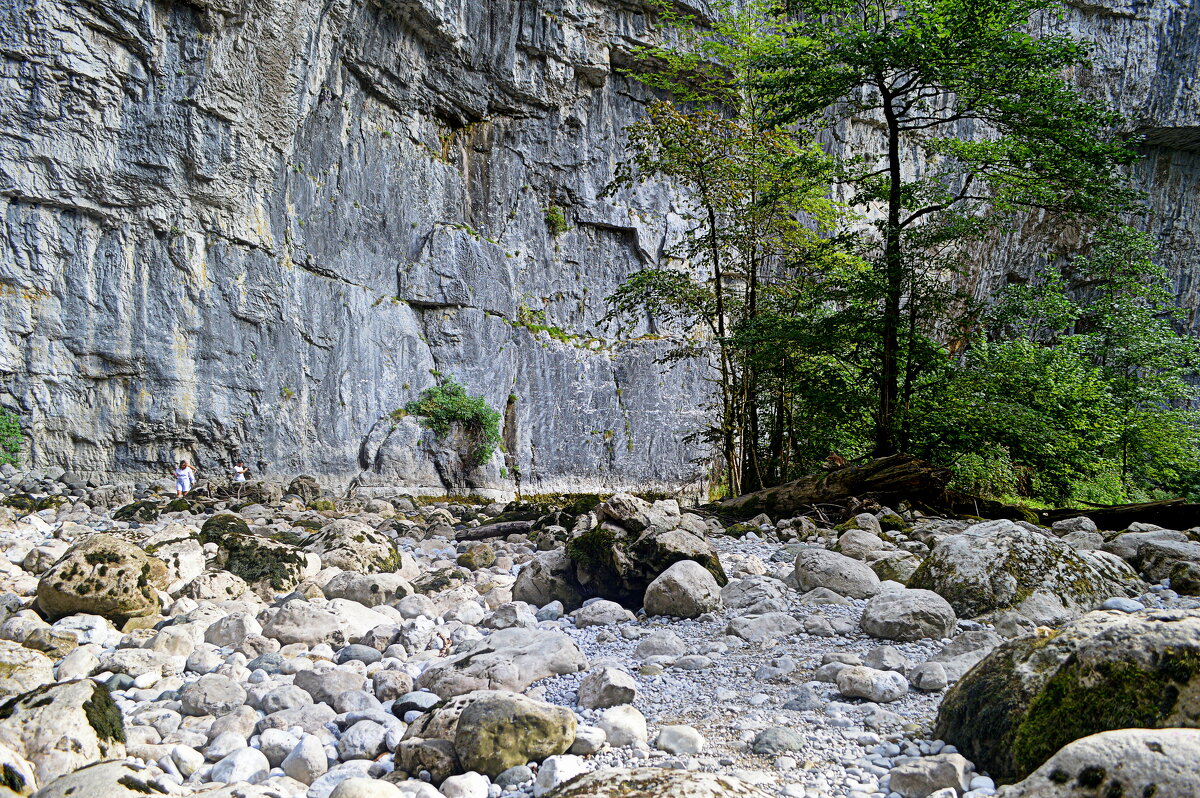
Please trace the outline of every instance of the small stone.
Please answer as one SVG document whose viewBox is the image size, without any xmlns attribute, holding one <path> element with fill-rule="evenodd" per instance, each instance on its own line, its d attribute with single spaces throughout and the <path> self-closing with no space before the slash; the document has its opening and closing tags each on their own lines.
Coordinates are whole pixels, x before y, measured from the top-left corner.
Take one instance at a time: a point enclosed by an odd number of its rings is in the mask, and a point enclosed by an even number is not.
<svg viewBox="0 0 1200 798">
<path fill-rule="evenodd" d="M 267 757 L 255 748 L 242 748 L 231 753 L 213 765 L 210 774 L 210 780 L 222 783 L 246 782 L 255 783 L 267 778 L 270 767 Z"/>
<path fill-rule="evenodd" d="M 897 700 L 908 693 L 908 683 L 904 676 L 894 671 L 881 671 L 863 666 L 849 666 L 839 672 L 836 679 L 839 692 L 848 697 L 862 698 L 879 703 L 888 703 Z"/>
<path fill-rule="evenodd" d="M 753 753 L 763 755 L 770 755 L 779 754 L 790 751 L 801 751 L 806 743 L 803 737 L 791 729 L 775 726 L 762 730 L 754 737 L 750 747 Z"/>
<path fill-rule="evenodd" d="M 607 709 L 600 717 L 597 726 L 604 731 L 608 743 L 615 747 L 623 747 L 640 743 L 646 743 L 648 739 L 648 733 L 646 720 L 642 713 L 632 706 L 625 705 Z"/>
<path fill-rule="evenodd" d="M 578 691 L 578 702 L 580 706 L 592 709 L 601 709 L 635 702 L 638 693 L 636 681 L 627 673 L 612 667 L 601 667 L 587 673 L 581 682 Z"/>
</svg>

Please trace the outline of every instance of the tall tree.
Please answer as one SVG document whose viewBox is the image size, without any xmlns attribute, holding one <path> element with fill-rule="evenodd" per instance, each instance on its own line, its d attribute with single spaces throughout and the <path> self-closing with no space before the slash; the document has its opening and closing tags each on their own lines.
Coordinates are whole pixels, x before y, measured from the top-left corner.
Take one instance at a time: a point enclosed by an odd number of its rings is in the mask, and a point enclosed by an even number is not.
<svg viewBox="0 0 1200 798">
<path fill-rule="evenodd" d="M 1085 218 L 1109 218 L 1129 208 L 1134 195 L 1122 187 L 1121 168 L 1133 158 L 1128 146 L 1113 134 L 1118 118 L 1100 104 L 1084 100 L 1067 78 L 1072 70 L 1086 68 L 1086 46 L 1066 35 L 1030 35 L 1032 17 L 1061 8 L 1054 0 L 788 0 L 789 30 L 785 48 L 768 54 L 755 80 L 776 121 L 831 128 L 847 117 L 872 119 L 879 129 L 877 155 L 861 155 L 842 164 L 842 178 L 851 190 L 852 202 L 877 221 L 878 245 L 873 264 L 877 366 L 872 376 L 875 392 L 873 451 L 883 456 L 909 445 L 909 427 L 903 417 L 922 376 L 915 356 L 922 347 L 922 293 L 939 286 L 938 272 L 946 263 L 930 262 L 930 253 L 978 235 L 982 226 L 1018 209 Z"/>
</svg>

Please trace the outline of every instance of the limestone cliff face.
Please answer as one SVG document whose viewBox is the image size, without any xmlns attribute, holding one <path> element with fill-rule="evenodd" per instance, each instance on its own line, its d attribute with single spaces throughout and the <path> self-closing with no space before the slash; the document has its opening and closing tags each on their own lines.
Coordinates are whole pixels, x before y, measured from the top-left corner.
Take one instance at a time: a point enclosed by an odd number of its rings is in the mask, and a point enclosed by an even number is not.
<svg viewBox="0 0 1200 798">
<path fill-rule="evenodd" d="M 603 299 L 627 274 L 655 259 L 669 230 L 670 193 L 654 187 L 617 204 L 599 196 L 609 181 L 624 127 L 636 118 L 643 90 L 614 73 L 612 64 L 644 25 L 635 6 L 601 0 L 195 0 L 191 2 L 27 0 L 0 9 L 3 52 L 0 273 L 0 400 L 31 421 L 34 462 L 97 472 L 162 473 L 170 461 L 186 455 L 211 470 L 239 456 L 266 473 L 312 472 L 335 481 L 428 488 L 521 486 L 527 493 L 566 488 L 671 487 L 697 479 L 696 448 L 679 442 L 702 418 L 706 384 L 696 368 L 659 366 L 660 342 L 609 343 Z M 453 446 L 440 446 L 411 419 L 394 422 L 386 415 L 434 383 L 434 371 L 456 378 L 504 413 L 508 456 L 466 477 Z M 546 220 L 549 209 L 561 209 L 566 230 Z"/>
<path fill-rule="evenodd" d="M 645 30 L 638 3 L 619 0 L 15 0 L 0 7 L 0 213 L 0 404 L 19 410 L 32 432 L 32 462 L 100 473 L 162 474 L 171 460 L 185 456 L 212 470 L 241 457 L 266 474 L 316 473 L 333 482 L 428 489 L 490 488 L 526 490 L 664 488 L 699 482 L 701 450 L 681 440 L 701 422 L 708 385 L 698 364 L 661 367 L 655 336 L 614 344 L 602 300 L 627 274 L 656 260 L 678 223 L 671 190 L 652 185 L 613 200 L 601 196 L 621 150 L 622 129 L 638 115 L 646 91 L 614 70 Z M 1149 134 L 1143 180 L 1180 294 L 1193 308 L 1200 299 L 1200 119 L 1200 7 L 1194 0 L 1108 1 L 1076 8 L 1064 22 L 1100 42 L 1097 66 L 1079 81 L 1110 97 Z M 452 442 L 440 444 L 412 420 L 387 417 L 436 381 L 434 372 L 455 377 L 503 412 L 507 454 L 467 474 Z M 1031 259 L 1016 231 L 978 275 L 981 287 Z"/>
</svg>

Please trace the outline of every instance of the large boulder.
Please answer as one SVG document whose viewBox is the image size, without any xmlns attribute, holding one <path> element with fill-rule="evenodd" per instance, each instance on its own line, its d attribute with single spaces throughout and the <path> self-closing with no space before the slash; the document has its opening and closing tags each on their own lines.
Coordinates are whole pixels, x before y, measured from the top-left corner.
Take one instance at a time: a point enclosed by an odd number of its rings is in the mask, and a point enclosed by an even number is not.
<svg viewBox="0 0 1200 798">
<path fill-rule="evenodd" d="M 564 784 L 547 794 L 544 798 L 768 798 L 769 793 L 735 777 L 706 772 L 647 767 L 634 769 L 602 769 L 583 775 Z"/>
<path fill-rule="evenodd" d="M 1057 624 L 1097 607 L 1112 596 L 1135 596 L 1146 588 L 1130 567 L 1114 556 L 1100 551 L 1077 551 L 1059 539 L 1026 528 L 1006 519 L 976 524 L 960 534 L 941 539 L 907 583 L 910 588 L 932 590 L 948 600 L 960 617 L 974 618 L 994 611 L 1012 609 L 1039 624 Z"/>
<path fill-rule="evenodd" d="M 322 587 L 322 591 L 328 599 L 346 599 L 368 607 L 389 604 L 414 593 L 413 586 L 397 573 L 362 574 L 343 570 Z"/>
<path fill-rule="evenodd" d="M 131 618 L 153 615 L 160 611 L 157 590 L 166 588 L 167 566 L 160 560 L 148 555 L 138 546 L 108 534 L 95 534 L 72 546 L 56 564 L 41 576 L 37 589 L 37 604 L 51 621 L 77 613 L 99 615 L 120 624 Z"/>
<path fill-rule="evenodd" d="M 652 505 L 628 494 L 618 494 L 596 508 L 597 524 L 570 539 L 567 544 L 567 553 L 575 564 L 576 576 L 584 594 L 610 599 L 631 607 L 640 606 L 648 585 L 674 563 L 684 560 L 696 561 L 710 572 L 719 585 L 726 585 L 727 579 L 716 552 L 697 525 L 679 526 L 686 522 L 674 502 L 657 502 Z"/>
<path fill-rule="evenodd" d="M 35 798 L 79 798 L 84 795 L 90 798 L 147 798 L 151 796 L 170 794 L 174 785 L 157 769 L 132 761 L 92 763 L 72 773 L 61 777 L 34 793 Z"/>
<path fill-rule="evenodd" d="M 797 554 L 794 565 L 795 578 L 799 589 L 804 592 L 819 588 L 825 588 L 841 595 L 856 598 L 868 598 L 879 592 L 880 580 L 873 570 L 861 561 L 820 547 L 809 547 L 803 549 Z"/>
<path fill-rule="evenodd" d="M 695 561 L 683 560 L 672 565 L 655 579 L 647 588 L 644 598 L 644 606 L 647 613 L 654 615 L 696 618 L 703 614 L 720 608 L 722 602 L 721 589 L 711 572 Z"/>
<path fill-rule="evenodd" d="M 1200 563 L 1200 542 L 1154 539 L 1142 542 L 1138 547 L 1133 563 L 1148 579 L 1156 581 L 1168 578 L 1172 579 L 1172 586 L 1178 591 L 1176 574 L 1182 571 L 1177 567 L 1182 564 Z"/>
<path fill-rule="evenodd" d="M 230 513 L 222 513 L 213 516 L 205 522 L 201 529 L 200 540 L 204 543 L 214 543 L 219 547 L 215 565 L 245 581 L 256 594 L 269 599 L 276 593 L 289 591 L 302 580 L 307 558 L 293 546 L 250 533 L 248 525 L 239 517 Z"/>
<path fill-rule="evenodd" d="M 320 485 L 314 477 L 309 475 L 299 475 L 287 486 L 287 493 L 298 496 L 307 504 L 313 502 L 321 497 L 322 489 Z"/>
<path fill-rule="evenodd" d="M 1139 549 L 1143 543 L 1156 542 L 1169 542 L 1188 543 L 1188 536 L 1182 532 L 1164 529 L 1142 532 L 1125 532 L 1117 535 L 1103 544 L 1102 549 L 1118 556 L 1132 564 L 1136 562 Z"/>
<path fill-rule="evenodd" d="M 541 553 L 522 567 L 512 588 L 513 600 L 523 601 L 541 608 L 554 601 L 562 602 L 565 611 L 569 612 L 581 607 L 584 600 L 576 577 L 574 563 L 565 551 L 559 549 Z"/>
<path fill-rule="evenodd" d="M 125 733 L 121 713 L 104 685 L 90 680 L 82 680 L 41 687 L 0 704 L 0 745 L 7 746 L 34 766 L 38 783 L 45 785 L 57 778 L 99 760 L 125 757 Z"/>
<path fill-rule="evenodd" d="M 454 740 L 454 747 L 464 770 L 481 773 L 493 778 L 506 769 L 532 761 L 540 762 L 547 757 L 565 753 L 575 740 L 576 718 L 569 709 L 538 701 L 519 694 L 496 691 L 480 695 L 464 708 L 458 720 Z"/>
<path fill-rule="evenodd" d="M 470 649 L 431 666 L 421 673 L 416 682 L 417 688 L 428 689 L 444 699 L 478 690 L 505 689 L 520 692 L 539 679 L 585 670 L 588 662 L 577 645 L 568 637 L 558 632 L 513 628 L 496 631 L 477 642 Z"/>
<path fill-rule="evenodd" d="M 860 628 L 871 637 L 904 641 L 912 641 L 928 638 L 941 638 L 949 636 L 957 626 L 957 618 L 951 605 L 939 595 L 927 590 L 908 589 L 891 591 L 875 596 L 868 601 L 860 621 Z"/>
<path fill-rule="evenodd" d="M 387 536 L 365 524 L 351 519 L 337 519 L 307 537 L 303 548 L 320 555 L 323 566 L 364 573 L 390 573 L 400 571 L 408 564 Z"/>
<path fill-rule="evenodd" d="M 969 671 L 946 695 L 939 711 L 935 735 L 955 745 L 981 769 L 1007 781 L 1026 776 L 1068 742 L 1099 732 L 1130 727 L 1158 728 L 1200 726 L 1200 609 L 1132 613 L 1101 611 L 1083 616 L 1054 633 L 1021 637 L 1001 645 Z"/>
<path fill-rule="evenodd" d="M 0 699 L 32 690 L 43 685 L 54 681 L 54 672 L 53 661 L 43 654 L 8 640 L 0 640 Z"/>
<path fill-rule="evenodd" d="M 1192 729 L 1125 729 L 1105 732 L 1080 739 L 1067 745 L 1023 781 L 1000 789 L 997 798 L 1094 798 L 1098 796 L 1180 796 L 1200 796 L 1200 732 Z"/>
</svg>

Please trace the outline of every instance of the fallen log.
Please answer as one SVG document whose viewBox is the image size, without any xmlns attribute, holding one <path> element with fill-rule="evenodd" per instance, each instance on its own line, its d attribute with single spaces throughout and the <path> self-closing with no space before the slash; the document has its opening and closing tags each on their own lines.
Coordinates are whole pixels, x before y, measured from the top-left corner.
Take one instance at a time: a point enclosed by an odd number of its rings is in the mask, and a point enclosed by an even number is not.
<svg viewBox="0 0 1200 798">
<path fill-rule="evenodd" d="M 902 500 L 921 501 L 937 504 L 937 498 L 943 494 L 951 476 L 949 469 L 931 465 L 910 455 L 898 454 L 858 464 L 853 464 L 825 473 L 812 475 L 784 484 L 718 502 L 713 508 L 719 514 L 742 517 L 763 513 L 773 518 L 781 518 L 802 514 L 815 505 L 837 502 L 851 497 L 875 499 L 885 503 Z"/>
<path fill-rule="evenodd" d="M 474 541 L 506 536 L 513 534 L 523 534 L 529 532 L 532 527 L 532 522 L 527 520 L 519 520 L 490 524 L 461 530 L 456 533 L 456 540 L 463 541 Z"/>
<path fill-rule="evenodd" d="M 1122 530 L 1135 522 L 1145 522 L 1180 530 L 1200 526 L 1200 504 L 1188 503 L 1183 497 L 1143 503 L 1082 508 L 1063 508 L 1038 512 L 1043 525 L 1051 525 L 1056 521 L 1083 516 L 1090 518 L 1101 530 Z"/>
</svg>

